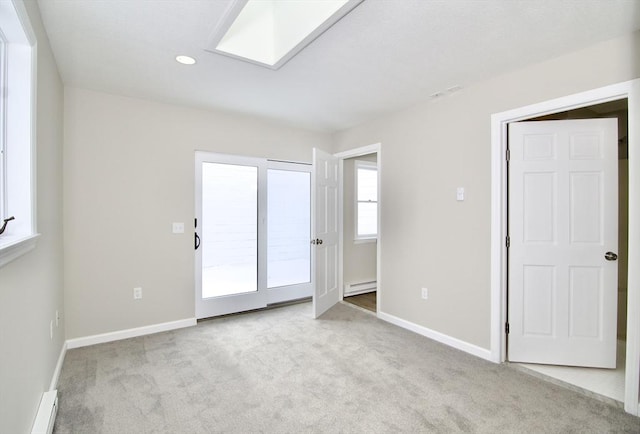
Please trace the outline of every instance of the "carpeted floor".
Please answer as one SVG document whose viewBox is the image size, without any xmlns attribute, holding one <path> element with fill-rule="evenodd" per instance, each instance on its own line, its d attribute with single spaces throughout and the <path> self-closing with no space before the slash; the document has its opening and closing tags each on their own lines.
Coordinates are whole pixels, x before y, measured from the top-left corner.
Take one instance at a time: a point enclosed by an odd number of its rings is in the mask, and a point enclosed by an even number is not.
<svg viewBox="0 0 640 434">
<path fill-rule="evenodd" d="M 494 433 L 577 433 L 640 432 L 640 419 L 627 414 L 620 409 L 533 377 L 503 365 L 490 363 L 379 320 L 374 316 L 343 304 L 338 304 L 318 320 L 311 319 L 311 305 L 307 303 L 206 321 L 195 327 L 67 351 L 59 385 L 59 410 L 55 428 L 56 433 L 350 433 L 442 433 L 465 432 Z"/>
</svg>

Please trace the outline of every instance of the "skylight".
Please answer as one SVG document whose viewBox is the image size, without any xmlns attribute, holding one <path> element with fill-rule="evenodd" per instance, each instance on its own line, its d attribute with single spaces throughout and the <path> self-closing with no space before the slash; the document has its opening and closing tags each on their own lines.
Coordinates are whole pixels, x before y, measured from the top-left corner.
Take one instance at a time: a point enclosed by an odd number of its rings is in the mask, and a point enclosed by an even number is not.
<svg viewBox="0 0 640 434">
<path fill-rule="evenodd" d="M 305 47 L 364 0 L 234 0 L 222 21 L 216 29 L 210 41 L 209 50 L 274 69 L 278 69 Z"/>
</svg>

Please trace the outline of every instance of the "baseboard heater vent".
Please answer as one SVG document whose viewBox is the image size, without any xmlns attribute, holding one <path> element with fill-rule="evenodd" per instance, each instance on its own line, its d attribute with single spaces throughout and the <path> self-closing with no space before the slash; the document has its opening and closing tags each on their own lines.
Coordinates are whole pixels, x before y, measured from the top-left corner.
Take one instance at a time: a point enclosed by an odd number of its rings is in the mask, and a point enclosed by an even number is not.
<svg viewBox="0 0 640 434">
<path fill-rule="evenodd" d="M 58 405 L 57 390 L 51 390 L 43 394 L 35 421 L 32 429 L 31 434 L 51 434 L 53 431 Z"/>
<path fill-rule="evenodd" d="M 376 291 L 377 285 L 377 281 L 373 281 L 361 282 L 358 283 L 346 284 L 344 288 L 344 296 L 348 296 L 355 295 Z"/>
</svg>

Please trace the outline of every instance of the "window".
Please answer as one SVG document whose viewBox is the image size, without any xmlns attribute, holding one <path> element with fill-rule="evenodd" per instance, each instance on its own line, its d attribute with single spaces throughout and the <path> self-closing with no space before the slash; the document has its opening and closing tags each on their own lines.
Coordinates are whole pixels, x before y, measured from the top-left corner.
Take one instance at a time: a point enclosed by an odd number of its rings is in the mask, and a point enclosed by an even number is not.
<svg viewBox="0 0 640 434">
<path fill-rule="evenodd" d="M 0 66 L 0 114 L 0 228 L 6 219 L 14 217 L 7 225 L 0 237 L 0 266 L 18 257 L 34 247 L 37 236 L 35 224 L 35 191 L 34 166 L 35 156 L 34 145 L 35 71 L 35 37 L 24 4 L 19 1 L 11 1 L 0 4 L 0 43 L 1 47 Z"/>
<path fill-rule="evenodd" d="M 207 48 L 212 51 L 273 69 L 278 69 L 321 34 L 364 0 L 333 0 L 311 1 L 251 0 L 236 0 L 230 3 L 224 18 L 217 26 Z"/>
<path fill-rule="evenodd" d="M 378 176 L 376 163 L 361 161 L 355 161 L 355 176 L 356 196 L 355 213 L 356 227 L 355 236 L 356 240 L 371 239 L 375 239 L 377 236 L 378 220 L 377 222 L 378 210 Z"/>
<path fill-rule="evenodd" d="M 6 181 L 5 176 L 6 172 L 5 159 L 6 152 L 5 147 L 5 139 L 4 128 L 6 124 L 6 118 L 5 113 L 6 109 L 6 105 L 4 104 L 6 91 L 6 40 L 2 32 L 0 30 L 0 220 L 7 218 L 6 206 Z M 0 225 L 2 225 L 4 221 L 0 221 Z"/>
</svg>

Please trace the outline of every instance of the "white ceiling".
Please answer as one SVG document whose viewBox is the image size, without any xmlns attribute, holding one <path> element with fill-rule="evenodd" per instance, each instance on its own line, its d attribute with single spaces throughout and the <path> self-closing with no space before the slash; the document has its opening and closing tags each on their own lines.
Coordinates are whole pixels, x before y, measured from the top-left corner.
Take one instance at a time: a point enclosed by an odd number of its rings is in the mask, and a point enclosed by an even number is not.
<svg viewBox="0 0 640 434">
<path fill-rule="evenodd" d="M 427 99 L 432 94 L 455 85 L 465 86 L 499 73 L 549 58 L 640 29 L 640 0 L 366 0 L 279 70 L 275 71 L 203 50 L 209 37 L 231 0 L 39 0 L 42 17 L 65 85 L 185 105 L 264 117 L 303 127 L 330 132 L 341 130 L 410 106 Z M 178 53 L 193 56 L 199 62 L 194 66 L 184 66 L 173 60 Z"/>
</svg>

